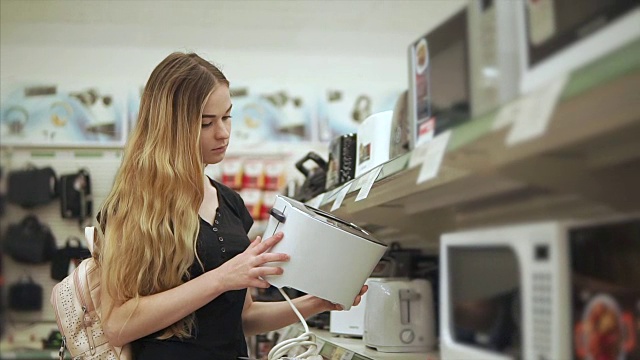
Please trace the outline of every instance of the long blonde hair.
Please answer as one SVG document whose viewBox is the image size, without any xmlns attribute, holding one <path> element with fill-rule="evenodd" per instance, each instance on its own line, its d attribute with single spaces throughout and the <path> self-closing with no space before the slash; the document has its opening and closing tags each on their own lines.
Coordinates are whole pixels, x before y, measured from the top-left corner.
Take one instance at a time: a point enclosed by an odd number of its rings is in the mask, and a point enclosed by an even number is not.
<svg viewBox="0 0 640 360">
<path fill-rule="evenodd" d="M 110 193 L 100 208 L 100 221 L 105 237 L 100 240 L 99 261 L 102 271 L 102 291 L 107 291 L 115 305 L 176 287 L 189 279 L 189 270 L 197 258 L 196 243 L 199 226 L 198 210 L 204 196 L 203 181 L 203 162 L 199 141 L 203 107 L 210 93 L 222 84 L 229 86 L 229 82 L 218 68 L 193 53 L 171 53 L 153 71 L 143 91 L 137 123 L 127 143 L 122 161 Z M 194 318 L 192 314 L 162 331 L 160 338 L 175 336 L 182 338 L 188 337 L 194 327 Z M 107 317 L 112 309 L 102 309 Z"/>
</svg>

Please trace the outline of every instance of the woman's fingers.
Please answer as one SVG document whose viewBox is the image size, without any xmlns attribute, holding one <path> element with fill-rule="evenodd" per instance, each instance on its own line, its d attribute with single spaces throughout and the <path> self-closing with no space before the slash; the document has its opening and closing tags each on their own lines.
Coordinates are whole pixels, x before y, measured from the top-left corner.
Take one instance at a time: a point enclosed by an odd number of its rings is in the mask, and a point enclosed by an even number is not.
<svg viewBox="0 0 640 360">
<path fill-rule="evenodd" d="M 261 236 L 257 236 L 254 240 L 250 242 L 249 248 L 254 248 L 261 243 Z"/>
<path fill-rule="evenodd" d="M 274 235 L 264 240 L 259 242 L 254 248 L 257 253 L 264 253 L 275 245 L 280 241 L 281 241 L 284 235 L 282 232 L 279 232 Z"/>
<path fill-rule="evenodd" d="M 267 281 L 257 278 L 259 279 L 255 279 L 249 286 L 249 287 L 260 288 L 268 288 L 271 286 Z"/>
<path fill-rule="evenodd" d="M 362 300 L 362 296 L 367 292 L 368 288 L 368 286 L 364 284 L 359 293 L 354 300 L 353 305 L 354 306 L 355 306 L 359 305 Z"/>
<path fill-rule="evenodd" d="M 258 267 L 260 268 L 255 268 L 255 275 L 260 277 L 274 275 L 282 275 L 284 271 L 281 267 Z"/>
<path fill-rule="evenodd" d="M 255 266 L 258 266 L 264 264 L 268 262 L 280 262 L 287 261 L 290 259 L 289 255 L 282 253 L 263 253 L 255 257 Z"/>
</svg>

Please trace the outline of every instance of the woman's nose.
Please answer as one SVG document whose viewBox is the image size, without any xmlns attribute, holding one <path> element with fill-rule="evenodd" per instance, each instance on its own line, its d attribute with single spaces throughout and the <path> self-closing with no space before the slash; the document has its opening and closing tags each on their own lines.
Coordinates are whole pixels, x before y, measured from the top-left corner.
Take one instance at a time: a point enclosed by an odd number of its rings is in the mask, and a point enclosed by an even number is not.
<svg viewBox="0 0 640 360">
<path fill-rule="evenodd" d="M 225 139 L 229 138 L 230 134 L 230 130 L 225 126 L 225 124 L 220 122 L 216 127 L 215 136 L 218 139 Z"/>
</svg>

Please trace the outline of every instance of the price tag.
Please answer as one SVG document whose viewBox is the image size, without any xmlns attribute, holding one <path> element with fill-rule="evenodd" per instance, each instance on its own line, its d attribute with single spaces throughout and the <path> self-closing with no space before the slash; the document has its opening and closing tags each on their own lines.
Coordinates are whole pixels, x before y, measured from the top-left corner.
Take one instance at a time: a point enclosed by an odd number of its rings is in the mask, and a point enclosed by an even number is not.
<svg viewBox="0 0 640 360">
<path fill-rule="evenodd" d="M 497 115 L 492 124 L 492 130 L 497 130 L 510 125 L 513 124 L 518 117 L 518 115 L 521 110 L 521 100 L 520 99 L 508 104 L 501 108 Z"/>
<path fill-rule="evenodd" d="M 320 353 L 322 349 L 325 344 L 325 342 L 323 339 L 317 338 L 316 337 L 316 342 L 317 348 L 315 352 L 313 353 L 316 355 L 320 354 Z"/>
<path fill-rule="evenodd" d="M 507 145 L 510 146 L 541 136 L 545 133 L 553 113 L 554 109 L 567 81 L 567 76 L 563 76 L 555 81 L 532 93 L 521 99 L 518 112 L 512 128 L 506 140 Z"/>
<path fill-rule="evenodd" d="M 307 205 L 314 208 L 318 208 L 321 205 L 325 195 L 327 194 L 325 193 L 321 193 L 323 194 L 318 195 L 310 200 L 306 202 Z"/>
<path fill-rule="evenodd" d="M 336 197 L 330 210 L 331 211 L 337 210 L 341 205 L 349 190 L 351 186 L 351 183 L 348 183 L 344 185 L 342 189 L 340 189 L 336 196 Z"/>
<path fill-rule="evenodd" d="M 428 143 L 428 148 L 417 179 L 417 184 L 421 184 L 423 182 L 436 177 L 445 154 L 451 134 L 450 130 L 436 136 L 432 141 Z"/>
<path fill-rule="evenodd" d="M 371 171 L 365 175 L 367 177 L 364 183 L 360 189 L 357 196 L 356 195 L 355 201 L 359 201 L 365 199 L 368 195 L 375 181 L 382 170 L 382 166 L 378 166 L 378 167 Z"/>
<path fill-rule="evenodd" d="M 411 168 L 416 167 L 423 163 L 427 153 L 429 143 L 425 143 L 413 149 L 409 162 L 409 166 L 407 167 Z"/>
<path fill-rule="evenodd" d="M 349 360 L 353 359 L 354 353 L 348 350 L 338 347 L 337 346 L 330 359 L 331 360 Z"/>
</svg>

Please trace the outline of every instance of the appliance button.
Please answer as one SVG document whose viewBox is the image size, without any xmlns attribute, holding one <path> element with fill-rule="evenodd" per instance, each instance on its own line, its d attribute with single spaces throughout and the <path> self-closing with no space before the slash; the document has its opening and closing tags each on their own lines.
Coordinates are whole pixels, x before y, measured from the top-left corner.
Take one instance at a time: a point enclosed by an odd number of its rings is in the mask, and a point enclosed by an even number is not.
<svg viewBox="0 0 640 360">
<path fill-rule="evenodd" d="M 405 344 L 409 344 L 412 343 L 415 338 L 415 334 L 414 334 L 413 330 L 409 329 L 405 329 L 400 333 L 400 337 L 401 341 Z"/>
</svg>

